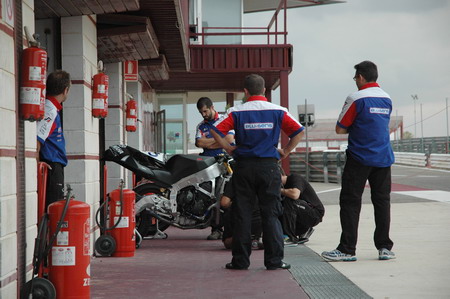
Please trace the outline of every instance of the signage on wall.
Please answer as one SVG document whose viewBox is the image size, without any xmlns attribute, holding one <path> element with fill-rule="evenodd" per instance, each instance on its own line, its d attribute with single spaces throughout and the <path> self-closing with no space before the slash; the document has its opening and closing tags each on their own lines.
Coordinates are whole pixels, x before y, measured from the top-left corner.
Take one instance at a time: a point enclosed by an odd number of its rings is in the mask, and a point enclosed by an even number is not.
<svg viewBox="0 0 450 299">
<path fill-rule="evenodd" d="M 131 60 L 127 61 L 124 61 L 124 80 L 128 82 L 137 82 L 138 80 L 138 61 L 136 60 Z"/>
<path fill-rule="evenodd" d="M 2 14 L 2 18 L 6 23 L 12 27 L 14 27 L 14 0 L 2 0 L 1 7 Z"/>
</svg>

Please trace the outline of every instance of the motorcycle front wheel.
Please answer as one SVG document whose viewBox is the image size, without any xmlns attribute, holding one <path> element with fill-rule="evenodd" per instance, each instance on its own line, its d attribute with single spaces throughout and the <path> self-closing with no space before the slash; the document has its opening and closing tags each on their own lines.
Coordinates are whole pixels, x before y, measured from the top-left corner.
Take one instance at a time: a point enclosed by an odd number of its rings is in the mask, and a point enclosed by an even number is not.
<svg viewBox="0 0 450 299">
<path fill-rule="evenodd" d="M 142 237 L 147 236 L 154 236 L 157 232 L 157 221 L 158 223 L 158 227 L 160 231 L 166 230 L 170 225 L 170 224 L 159 220 L 152 216 L 150 212 L 146 210 L 136 215 L 136 229 L 138 230 Z M 136 193 L 142 196 L 148 195 L 155 194 L 161 195 L 161 193 L 158 189 L 151 186 L 147 186 L 146 184 L 138 185 L 134 190 Z M 139 198 L 136 202 L 137 202 L 141 199 Z"/>
</svg>

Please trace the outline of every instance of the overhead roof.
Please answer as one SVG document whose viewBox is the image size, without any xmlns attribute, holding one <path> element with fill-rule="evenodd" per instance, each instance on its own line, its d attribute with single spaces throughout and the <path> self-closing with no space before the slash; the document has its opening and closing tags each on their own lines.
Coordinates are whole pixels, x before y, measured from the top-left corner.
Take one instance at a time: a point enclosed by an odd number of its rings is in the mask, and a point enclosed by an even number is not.
<svg viewBox="0 0 450 299">
<path fill-rule="evenodd" d="M 248 13 L 266 11 L 275 10 L 278 8 L 280 1 L 278 0 L 244 0 L 244 13 Z M 287 0 L 287 8 L 294 8 L 310 6 L 329 4 L 340 3 L 346 2 L 347 1 L 324 0 Z"/>
</svg>

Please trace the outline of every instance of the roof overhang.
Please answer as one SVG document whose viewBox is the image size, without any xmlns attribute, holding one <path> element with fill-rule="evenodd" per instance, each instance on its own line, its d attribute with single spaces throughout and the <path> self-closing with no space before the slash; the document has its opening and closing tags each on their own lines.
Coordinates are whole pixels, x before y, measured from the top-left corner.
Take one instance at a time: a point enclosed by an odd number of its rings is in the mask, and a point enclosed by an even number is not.
<svg viewBox="0 0 450 299">
<path fill-rule="evenodd" d="M 280 4 L 280 0 L 260 0 L 256 1 L 252 0 L 244 0 L 244 13 L 248 13 L 266 11 L 276 10 Z M 287 8 L 296 8 L 303 7 L 321 5 L 328 4 L 343 3 L 347 1 L 325 0 L 287 0 Z"/>
<path fill-rule="evenodd" d="M 35 15 L 36 19 L 41 19 L 61 17 L 65 17 L 86 15 L 114 13 L 130 11 L 135 11 L 139 9 L 139 0 L 122 0 L 108 1 L 86 0 L 81 1 L 77 0 L 34 0 Z"/>
</svg>

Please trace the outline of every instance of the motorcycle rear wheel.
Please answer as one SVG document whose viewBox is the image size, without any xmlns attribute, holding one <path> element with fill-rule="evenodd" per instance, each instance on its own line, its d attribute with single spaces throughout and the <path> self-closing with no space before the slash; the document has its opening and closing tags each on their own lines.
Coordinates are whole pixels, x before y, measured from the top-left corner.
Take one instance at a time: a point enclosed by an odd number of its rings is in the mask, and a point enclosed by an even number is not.
<svg viewBox="0 0 450 299">
<path fill-rule="evenodd" d="M 166 230 L 171 224 L 164 222 L 158 220 L 154 217 L 148 211 L 144 210 L 136 216 L 136 229 L 138 230 L 142 237 L 147 236 L 154 236 L 157 232 L 157 227 L 156 223 L 159 222 L 158 225 L 159 230 L 162 231 Z M 138 186 L 133 190 L 138 194 L 143 196 L 145 195 L 156 194 L 161 195 L 161 192 L 157 189 L 153 187 L 143 184 Z M 137 202 L 141 199 L 139 198 L 136 202 Z"/>
</svg>

